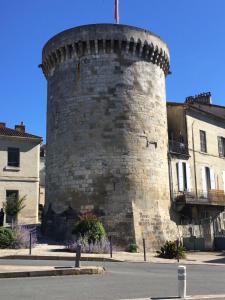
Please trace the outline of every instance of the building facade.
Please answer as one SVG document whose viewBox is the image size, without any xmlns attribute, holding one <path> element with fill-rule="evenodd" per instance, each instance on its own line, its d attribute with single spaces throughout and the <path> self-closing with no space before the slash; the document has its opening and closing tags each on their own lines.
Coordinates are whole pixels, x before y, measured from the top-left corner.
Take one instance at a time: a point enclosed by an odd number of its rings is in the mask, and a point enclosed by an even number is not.
<svg viewBox="0 0 225 300">
<path fill-rule="evenodd" d="M 38 222 L 39 183 L 39 162 L 40 144 L 42 140 L 40 137 L 26 133 L 24 124 L 16 125 L 15 129 L 7 128 L 5 123 L 0 123 L 0 208 L 3 208 L 3 203 L 11 200 L 16 201 L 20 198 L 25 197 L 24 208 L 19 214 L 17 219 L 19 224 L 33 224 Z M 10 216 L 5 215 L 5 223 L 10 223 L 11 220 Z"/>
<path fill-rule="evenodd" d="M 39 203 L 41 210 L 44 206 L 45 202 L 45 169 L 46 151 L 46 145 L 44 144 L 45 145 L 41 145 L 40 150 L 40 170 L 39 175 L 40 173 L 40 192 Z"/>
<path fill-rule="evenodd" d="M 173 207 L 177 214 L 177 224 L 180 225 L 180 233 L 186 243 L 186 247 L 194 247 L 187 244 L 191 242 L 190 237 L 197 238 L 196 243 L 202 243 L 197 246 L 203 249 L 212 249 L 215 245 L 215 237 L 224 234 L 224 226 L 223 213 L 225 205 L 225 107 L 214 105 L 211 102 L 211 95 L 207 93 L 187 98 L 185 103 L 171 103 L 167 103 L 168 119 L 169 147 L 170 187 Z"/>
</svg>

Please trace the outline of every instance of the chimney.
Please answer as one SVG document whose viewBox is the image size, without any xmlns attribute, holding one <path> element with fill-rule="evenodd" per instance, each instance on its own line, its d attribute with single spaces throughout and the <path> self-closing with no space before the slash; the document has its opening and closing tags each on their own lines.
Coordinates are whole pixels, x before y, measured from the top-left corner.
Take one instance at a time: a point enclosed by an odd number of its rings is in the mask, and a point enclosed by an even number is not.
<svg viewBox="0 0 225 300">
<path fill-rule="evenodd" d="M 202 104 L 212 104 L 212 100 L 211 93 L 209 92 L 205 93 L 202 93 L 195 96 L 190 96 L 186 98 L 185 102 L 191 104 L 197 103 Z"/>
<path fill-rule="evenodd" d="M 6 123 L 2 122 L 0 122 L 0 129 L 2 129 L 6 127 Z"/>
<path fill-rule="evenodd" d="M 19 132 L 25 133 L 25 126 L 22 121 L 20 125 L 15 125 L 15 130 Z"/>
</svg>

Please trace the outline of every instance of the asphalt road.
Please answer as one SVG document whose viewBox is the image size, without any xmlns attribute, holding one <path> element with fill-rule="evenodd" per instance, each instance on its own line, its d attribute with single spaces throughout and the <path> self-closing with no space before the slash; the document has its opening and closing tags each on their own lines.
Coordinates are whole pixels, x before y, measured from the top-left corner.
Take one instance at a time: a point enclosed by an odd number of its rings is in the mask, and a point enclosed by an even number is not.
<svg viewBox="0 0 225 300">
<path fill-rule="evenodd" d="M 129 263 L 110 263 L 82 262 L 82 265 L 100 265 L 106 267 L 106 274 L 102 276 L 96 275 L 91 275 L 56 277 L 26 278 L 8 279 L 0 279 L 0 300 L 63 300 L 61 299 L 70 300 L 109 300 L 157 297 L 171 297 L 177 295 L 177 266 L 172 264 Z M 216 266 L 188 265 L 187 268 L 187 294 L 192 295 L 225 294 L 225 266 Z M 0 260 L 0 264 L 39 265 L 64 266 L 71 266 L 73 262 L 63 261 L 48 261 Z"/>
</svg>

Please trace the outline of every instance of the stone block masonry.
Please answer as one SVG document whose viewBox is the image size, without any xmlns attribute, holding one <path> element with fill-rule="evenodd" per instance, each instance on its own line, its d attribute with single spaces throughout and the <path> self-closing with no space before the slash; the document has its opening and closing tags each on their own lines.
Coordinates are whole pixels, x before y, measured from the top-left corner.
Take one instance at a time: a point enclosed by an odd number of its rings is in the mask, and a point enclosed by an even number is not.
<svg viewBox="0 0 225 300">
<path fill-rule="evenodd" d="M 81 212 L 92 211 L 102 219 L 108 232 L 117 244 L 124 246 L 135 241 L 141 248 L 143 237 L 146 238 L 147 248 L 152 249 L 158 248 L 166 239 L 176 236 L 176 226 L 170 219 L 170 201 L 167 156 L 167 123 L 165 95 L 165 77 L 169 71 L 169 52 L 167 46 L 160 38 L 149 32 L 138 28 L 121 25 L 98 24 L 78 27 L 67 30 L 50 39 L 43 49 L 43 57 L 42 68 L 48 82 L 47 135 L 46 179 L 46 202 L 43 226 L 46 233 L 52 234 L 56 237 L 66 237 L 71 225 Z"/>
</svg>

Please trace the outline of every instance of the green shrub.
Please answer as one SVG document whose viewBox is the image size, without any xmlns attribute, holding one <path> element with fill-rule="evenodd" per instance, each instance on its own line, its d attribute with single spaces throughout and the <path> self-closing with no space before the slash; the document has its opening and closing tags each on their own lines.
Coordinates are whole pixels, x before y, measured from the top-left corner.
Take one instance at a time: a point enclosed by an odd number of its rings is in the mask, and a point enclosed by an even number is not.
<svg viewBox="0 0 225 300">
<path fill-rule="evenodd" d="M 94 243 L 97 241 L 101 241 L 102 238 L 106 236 L 106 233 L 103 225 L 101 221 L 97 219 L 95 215 L 90 213 L 86 213 L 80 217 L 80 219 L 74 226 L 71 232 L 79 237 L 87 238 L 88 242 L 90 243 Z"/>
<path fill-rule="evenodd" d="M 16 226 L 12 229 L 3 227 L 0 227 L 0 249 L 4 249 L 8 248 L 13 249 L 17 249 L 28 248 L 30 244 L 30 229 L 26 228 L 26 226 Z M 32 248 L 34 246 L 36 242 L 36 232 L 33 230 L 31 237 Z"/>
<path fill-rule="evenodd" d="M 131 243 L 128 248 L 128 252 L 135 253 L 137 253 L 138 247 L 135 243 Z"/>
<path fill-rule="evenodd" d="M 177 244 L 176 241 L 166 241 L 166 243 L 161 247 L 160 251 L 157 251 L 159 257 L 171 259 L 176 258 L 180 258 L 178 259 L 184 258 L 186 257 L 185 252 L 185 248 L 181 245 L 180 244 L 177 248 Z"/>
<path fill-rule="evenodd" d="M 10 248 L 13 246 L 14 242 L 14 235 L 12 230 L 8 228 L 0 227 L 0 247 L 1 249 Z"/>
</svg>

